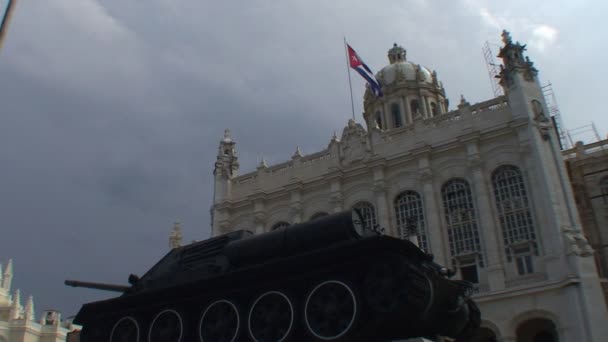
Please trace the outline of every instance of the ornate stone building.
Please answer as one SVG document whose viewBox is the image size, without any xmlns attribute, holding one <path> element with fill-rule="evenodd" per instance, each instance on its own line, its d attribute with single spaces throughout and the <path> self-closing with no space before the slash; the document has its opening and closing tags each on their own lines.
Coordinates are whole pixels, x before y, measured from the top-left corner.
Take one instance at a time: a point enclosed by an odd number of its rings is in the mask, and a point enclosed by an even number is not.
<svg viewBox="0 0 608 342">
<path fill-rule="evenodd" d="M 574 148 L 562 152 L 568 169 L 584 233 L 595 253 L 594 255 L 605 296 L 608 300 L 608 140 L 604 140 L 585 145 L 579 141 Z"/>
<path fill-rule="evenodd" d="M 350 120 L 339 138 L 335 135 L 324 150 L 305 156 L 298 150 L 288 161 L 270 166 L 263 160 L 255 171 L 240 175 L 235 143 L 228 130 L 220 143 L 214 174 L 213 235 L 240 229 L 248 229 L 260 233 L 329 213 L 356 207 L 362 208 L 370 225 L 379 224 L 392 236 L 415 240 L 440 263 L 454 267 L 458 277 L 475 283 L 478 290 L 475 299 L 482 311 L 483 327 L 475 341 L 545 342 L 550 341 L 604 341 L 608 333 L 606 306 L 596 304 L 603 300 L 592 249 L 582 233 L 580 220 L 558 143 L 533 63 L 524 54 L 525 48 L 504 32 L 500 53 L 503 63 L 499 78 L 506 95 L 476 104 L 469 104 L 463 96 L 455 109 L 451 110 L 436 72 L 407 60 L 405 50 L 395 44 L 388 52 L 389 65 L 376 74 L 385 95 L 377 99 L 368 89 L 364 97 L 364 126 Z"/>
<path fill-rule="evenodd" d="M 62 321 L 60 313 L 53 310 L 47 310 L 43 314 L 38 322 L 35 317 L 33 296 L 29 296 L 24 307 L 22 304 L 20 290 L 17 288 L 11 296 L 11 286 L 13 274 L 13 267 L 12 262 L 10 259 L 3 273 L 0 266 L 0 342 L 65 342 L 69 332 L 80 328 L 79 326 L 71 324 L 70 320 Z"/>
</svg>

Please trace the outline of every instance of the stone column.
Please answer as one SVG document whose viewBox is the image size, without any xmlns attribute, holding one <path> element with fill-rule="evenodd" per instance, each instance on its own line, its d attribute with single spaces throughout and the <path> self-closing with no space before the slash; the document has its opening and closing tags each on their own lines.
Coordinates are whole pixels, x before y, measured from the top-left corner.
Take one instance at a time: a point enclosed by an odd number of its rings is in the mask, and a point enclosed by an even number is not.
<svg viewBox="0 0 608 342">
<path fill-rule="evenodd" d="M 432 116 L 432 112 L 430 110 L 429 101 L 428 103 L 428 98 L 427 96 L 423 96 L 423 103 L 425 110 L 426 114 L 426 118 L 431 118 Z"/>
<path fill-rule="evenodd" d="M 328 180 L 330 188 L 330 196 L 329 198 L 330 212 L 336 213 L 340 212 L 344 210 L 343 205 L 343 196 L 341 187 L 342 183 L 342 175 L 340 170 L 336 169 L 326 175 L 326 179 Z"/>
<path fill-rule="evenodd" d="M 255 230 L 255 234 L 259 234 L 264 233 L 267 217 L 265 210 L 265 204 L 263 199 L 257 199 L 255 200 L 254 201 L 254 216 Z"/>
<path fill-rule="evenodd" d="M 264 233 L 266 224 L 267 216 L 264 212 L 255 212 L 254 215 L 255 230 L 255 234 L 260 234 Z"/>
<path fill-rule="evenodd" d="M 425 119 L 428 117 L 425 103 L 426 103 L 425 98 L 420 92 L 418 101 L 419 103 L 419 109 L 421 113 L 423 119 Z"/>
<path fill-rule="evenodd" d="M 477 207 L 478 222 L 477 226 L 482 239 L 482 252 L 485 253 L 485 267 L 488 278 L 488 285 L 490 291 L 500 290 L 505 288 L 504 278 L 505 278 L 501 255 L 501 247 L 497 239 L 497 226 L 493 216 L 492 203 L 483 170 L 483 165 L 479 153 L 477 141 L 471 141 L 467 143 L 467 157 L 470 170 L 472 174 L 475 203 Z"/>
<path fill-rule="evenodd" d="M 392 119 L 390 113 L 388 102 L 390 102 L 385 99 L 383 104 L 384 120 L 384 129 L 394 128 L 392 126 Z"/>
<path fill-rule="evenodd" d="M 399 116 L 400 116 L 402 124 L 402 126 L 405 126 L 407 123 L 405 108 L 404 104 L 403 97 L 398 97 L 399 101 L 398 103 L 400 110 Z"/>
<path fill-rule="evenodd" d="M 381 228 L 385 228 L 385 233 L 395 237 L 399 237 L 391 226 L 390 213 L 386 197 L 386 186 L 384 176 L 384 166 L 378 166 L 373 169 L 373 189 L 375 197 L 377 218 L 377 222 Z"/>
<path fill-rule="evenodd" d="M 291 190 L 290 197 L 291 195 L 289 213 L 291 224 L 296 224 L 302 222 L 302 214 L 301 191 L 301 187 L 295 187 Z"/>
<path fill-rule="evenodd" d="M 411 112 L 411 109 L 408 103 L 407 98 L 408 97 L 403 96 L 401 99 L 405 109 L 406 121 L 407 124 L 412 124 L 413 122 L 413 116 Z"/>
<path fill-rule="evenodd" d="M 426 252 L 433 253 L 436 262 L 447 267 L 452 264 L 447 256 L 446 258 L 443 236 L 444 229 L 441 218 L 443 216 L 439 204 L 438 206 L 436 195 L 439 191 L 435 190 L 433 183 L 433 175 L 429 164 L 428 157 L 425 156 L 419 160 L 419 179 L 422 185 L 423 191 L 423 204 L 425 208 L 424 212 L 425 216 L 425 224 L 430 250 Z"/>
</svg>

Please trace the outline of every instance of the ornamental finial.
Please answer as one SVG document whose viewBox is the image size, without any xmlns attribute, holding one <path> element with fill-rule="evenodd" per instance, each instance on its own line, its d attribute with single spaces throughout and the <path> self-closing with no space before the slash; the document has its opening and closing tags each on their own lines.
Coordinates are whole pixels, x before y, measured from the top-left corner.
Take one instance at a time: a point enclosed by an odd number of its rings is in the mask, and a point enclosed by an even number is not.
<svg viewBox="0 0 608 342">
<path fill-rule="evenodd" d="M 223 141 L 226 142 L 232 142 L 231 133 L 230 129 L 225 129 L 224 134 L 224 136 Z"/>
<path fill-rule="evenodd" d="M 511 44 L 512 43 L 512 39 L 510 34 L 507 30 L 503 30 L 502 35 L 502 40 L 505 45 Z"/>
<path fill-rule="evenodd" d="M 178 248 L 182 246 L 182 242 L 181 223 L 178 221 L 176 221 L 170 234 L 169 239 L 169 247 L 173 249 Z"/>
</svg>

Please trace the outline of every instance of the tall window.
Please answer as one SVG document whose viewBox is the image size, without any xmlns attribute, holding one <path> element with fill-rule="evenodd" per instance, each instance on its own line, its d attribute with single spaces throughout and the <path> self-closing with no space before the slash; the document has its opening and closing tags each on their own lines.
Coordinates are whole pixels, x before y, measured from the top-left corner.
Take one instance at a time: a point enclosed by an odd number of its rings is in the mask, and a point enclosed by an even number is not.
<svg viewBox="0 0 608 342">
<path fill-rule="evenodd" d="M 377 124 L 380 129 L 383 129 L 382 115 L 380 111 L 377 111 L 375 120 Z"/>
<path fill-rule="evenodd" d="M 417 235 L 420 248 L 428 252 L 429 250 L 425 226 L 424 208 L 423 207 L 421 197 L 417 192 L 409 190 L 401 193 L 395 198 L 394 205 L 396 216 L 397 227 L 401 238 L 405 239 L 412 235 Z"/>
<path fill-rule="evenodd" d="M 507 259 L 511 262 L 514 257 L 518 273 L 521 275 L 533 272 L 532 254 L 537 254 L 536 239 L 529 202 L 523 179 L 521 172 L 516 166 L 510 165 L 505 165 L 498 168 L 493 172 L 492 179 L 496 204 L 502 231 L 503 239 L 506 250 Z"/>
<path fill-rule="evenodd" d="M 605 204 L 608 204 L 608 176 L 604 176 L 600 181 L 600 187 L 603 200 Z"/>
<path fill-rule="evenodd" d="M 353 207 L 353 209 L 358 209 L 363 217 L 364 224 L 366 228 L 371 229 L 375 227 L 377 223 L 375 207 L 371 203 L 364 201 L 356 203 Z"/>
<path fill-rule="evenodd" d="M 413 116 L 414 115 L 420 112 L 420 108 L 418 100 L 415 99 L 410 101 L 410 110 Z"/>
<path fill-rule="evenodd" d="M 395 128 L 401 127 L 403 125 L 402 122 L 400 110 L 399 105 L 395 103 L 394 102 L 391 106 L 391 111 L 393 122 Z"/>
<path fill-rule="evenodd" d="M 442 188 L 442 192 L 448 236 L 450 252 L 461 270 L 461 273 L 464 279 L 465 274 L 470 281 L 477 280 L 477 265 L 483 268 L 483 258 L 481 244 L 476 215 L 473 199 L 470 187 L 467 181 L 463 179 L 453 179 L 445 183 Z"/>
<path fill-rule="evenodd" d="M 283 221 L 278 221 L 280 222 L 276 222 L 271 228 L 271 230 L 275 230 L 287 227 L 291 225 L 287 222 Z"/>
</svg>

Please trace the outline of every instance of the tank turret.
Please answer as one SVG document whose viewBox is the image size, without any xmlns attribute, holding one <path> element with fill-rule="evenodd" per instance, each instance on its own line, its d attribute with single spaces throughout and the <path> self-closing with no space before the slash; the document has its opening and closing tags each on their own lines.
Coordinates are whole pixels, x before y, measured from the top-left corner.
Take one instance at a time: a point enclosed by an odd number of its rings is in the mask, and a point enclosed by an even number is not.
<svg viewBox="0 0 608 342">
<path fill-rule="evenodd" d="M 433 262 L 433 257 L 425 253 L 411 242 L 382 235 L 365 227 L 360 212 L 353 210 L 257 235 L 241 230 L 173 249 L 140 278 L 130 277 L 131 287 L 120 287 L 123 293 L 120 297 L 84 304 L 73 322 L 84 326 L 80 337 L 83 342 L 119 341 L 126 342 L 147 342 L 326 341 L 387 341 L 417 337 L 433 339 L 439 335 L 465 342 L 480 325 L 480 312 L 470 297 L 473 287 L 467 282 L 449 279 L 450 271 Z"/>
</svg>

